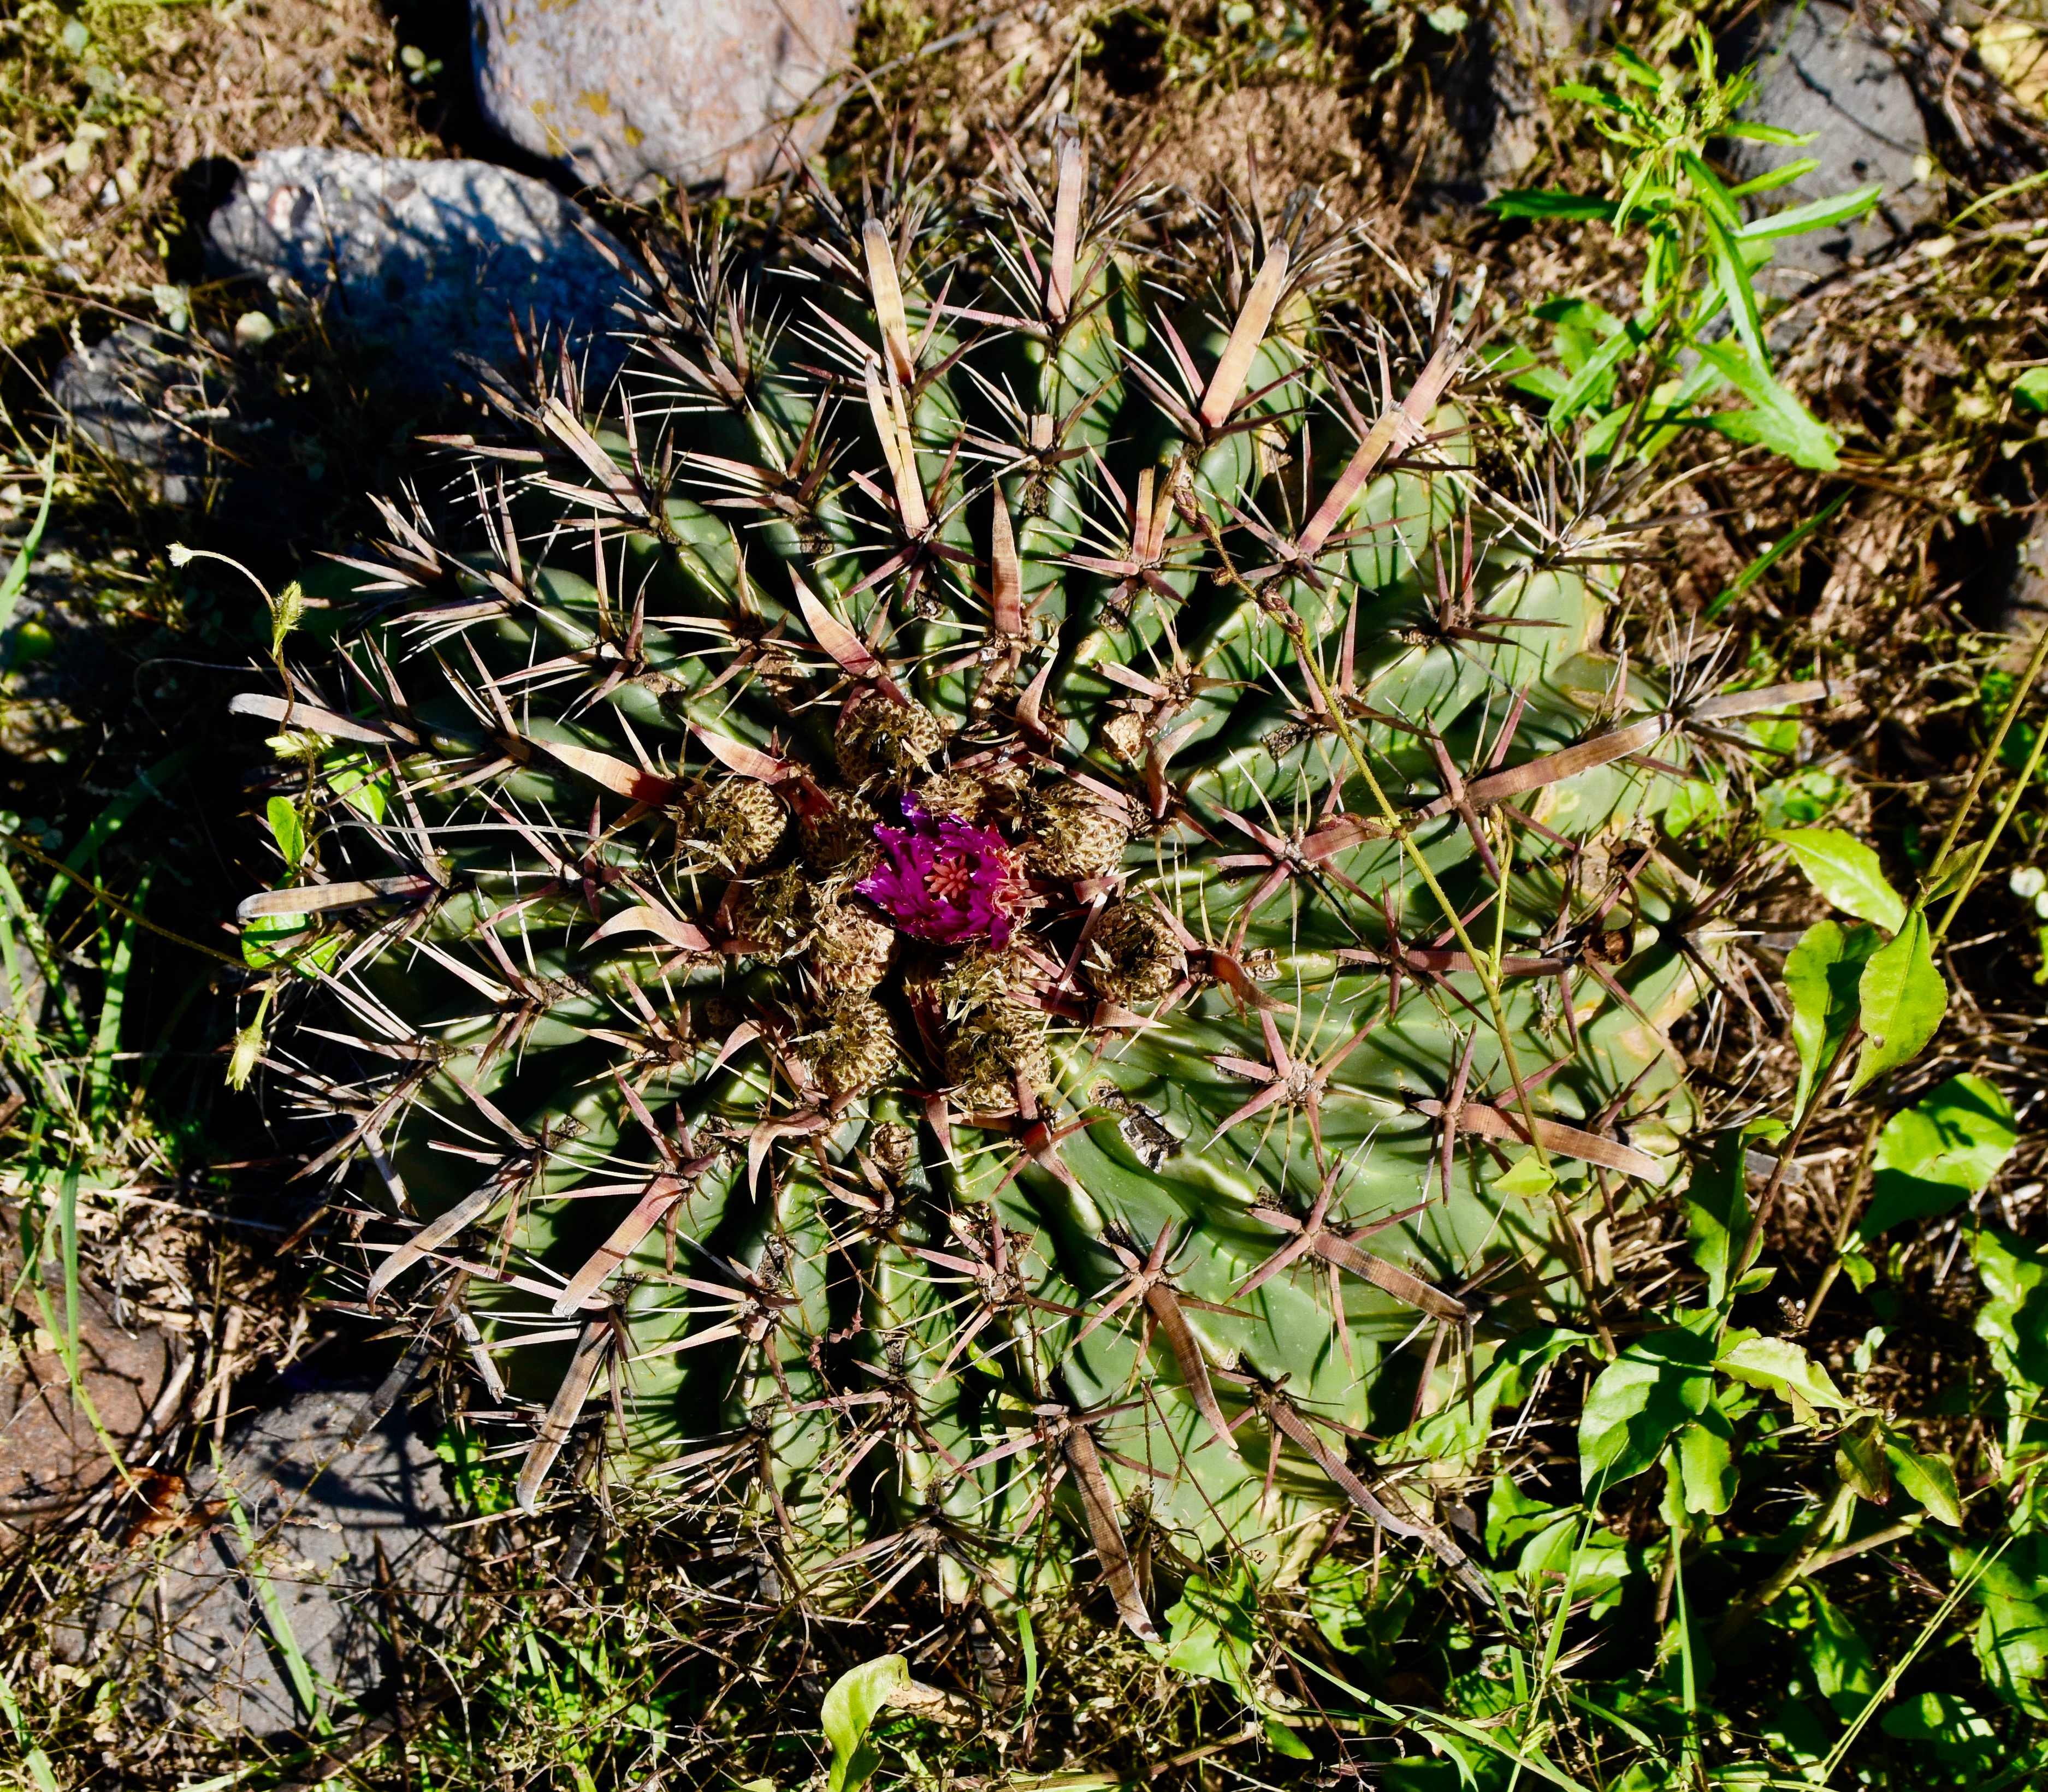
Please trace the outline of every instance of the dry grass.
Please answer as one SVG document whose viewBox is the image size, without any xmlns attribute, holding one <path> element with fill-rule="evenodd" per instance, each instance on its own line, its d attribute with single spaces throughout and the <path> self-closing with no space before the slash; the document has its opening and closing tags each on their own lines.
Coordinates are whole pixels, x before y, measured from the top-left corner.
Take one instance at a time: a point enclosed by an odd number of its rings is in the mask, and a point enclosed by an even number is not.
<svg viewBox="0 0 2048 1792">
<path fill-rule="evenodd" d="M 72 310 L 146 300 L 153 287 L 192 278 L 188 212 L 204 198 L 210 164 L 270 147 L 319 143 L 413 157 L 436 152 L 401 69 L 390 24 L 373 0 L 238 0 L 224 6 L 153 5 L 146 0 L 92 0 L 73 14 L 43 0 L 14 0 L 0 12 L 7 72 L 0 79 L 0 168 L 10 211 L 3 268 L 13 294 L 0 315 L 8 336 Z"/>
</svg>

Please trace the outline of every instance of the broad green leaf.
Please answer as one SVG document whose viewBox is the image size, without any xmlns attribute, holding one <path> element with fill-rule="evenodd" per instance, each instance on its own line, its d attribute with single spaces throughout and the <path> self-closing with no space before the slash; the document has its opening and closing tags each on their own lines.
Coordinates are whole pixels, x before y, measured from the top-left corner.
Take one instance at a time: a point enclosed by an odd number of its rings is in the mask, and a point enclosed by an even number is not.
<svg viewBox="0 0 2048 1792">
<path fill-rule="evenodd" d="M 1786 846 L 1817 892 L 1834 907 L 1895 935 L 1904 923 L 1907 905 L 1884 876 L 1875 850 L 1840 828 L 1771 828 L 1765 837 Z"/>
<path fill-rule="evenodd" d="M 374 822 L 382 822 L 390 793 L 390 775 L 371 766 L 364 755 L 351 755 L 343 759 L 329 759 L 323 767 L 323 774 L 329 788 Z"/>
<path fill-rule="evenodd" d="M 1567 1329 L 1537 1327 L 1521 1332 L 1502 1344 L 1471 1390 L 1384 1444 L 1387 1450 L 1441 1461 L 1473 1457 L 1482 1449 L 1493 1428 L 1495 1411 L 1523 1401 L 1544 1364 L 1586 1341 L 1583 1335 Z"/>
<path fill-rule="evenodd" d="M 1592 1600 L 1595 1616 L 1619 1593 L 1634 1571 L 1627 1544 L 1597 1522 L 1588 1525 L 1584 1508 L 1576 1507 L 1553 1511 L 1551 1522 L 1524 1543 L 1514 1564 L 1516 1577 L 1534 1595 L 1570 1585 L 1573 1603 Z"/>
<path fill-rule="evenodd" d="M 1753 407 L 1748 412 L 1720 413 L 1708 420 L 1715 428 L 1737 439 L 1768 447 L 1803 467 L 1829 472 L 1838 469 L 1835 439 L 1798 399 L 1732 343 L 1700 344 L 1699 351 Z"/>
<path fill-rule="evenodd" d="M 826 1693 L 820 1710 L 820 1725 L 832 1755 L 827 1780 L 828 1792 L 861 1792 L 880 1764 L 879 1752 L 867 1739 L 875 1715 L 886 1706 L 894 1692 L 909 1685 L 910 1678 L 906 1657 L 889 1654 L 860 1664 L 843 1674 Z"/>
<path fill-rule="evenodd" d="M 1883 943 L 1876 929 L 1865 924 L 1846 930 L 1831 919 L 1810 927 L 1786 957 L 1784 977 L 1793 1011 L 1790 1031 L 1802 1066 L 1793 1112 L 1803 1113 L 1821 1068 L 1833 1059 L 1859 1017 L 1860 982 L 1865 965 Z"/>
<path fill-rule="evenodd" d="M 2030 408 L 2037 411 L 2048 411 L 2048 366 L 2027 369 L 2013 381 L 2014 395 Z"/>
<path fill-rule="evenodd" d="M 1987 1773 L 2000 1756 L 1997 1735 L 1990 1722 L 1968 1702 L 1949 1693 L 1928 1691 L 1897 1700 L 1878 1720 L 1878 1728 L 1888 1736 L 1927 1747 L 1945 1766 Z"/>
<path fill-rule="evenodd" d="M 1934 960 L 1932 936 L 1923 908 L 1914 907 L 1895 939 L 1871 955 L 1859 982 L 1860 1020 L 1865 1036 L 1848 1093 L 1853 1093 L 1877 1076 L 1911 1060 L 1931 1040 L 1945 1012 L 1948 989 Z"/>
<path fill-rule="evenodd" d="M 1716 1404 L 1710 1401 L 1697 1419 L 1681 1428 L 1674 1441 L 1674 1453 L 1685 1511 L 1696 1515 L 1717 1515 L 1727 1510 L 1736 1492 L 1739 1478 L 1734 1465 L 1733 1426 Z"/>
<path fill-rule="evenodd" d="M 1554 426 L 1558 425 L 1595 401 L 1623 356 L 1641 340 L 1638 329 L 1631 324 L 1616 332 L 1591 354 L 1553 405 L 1548 420 Z"/>
<path fill-rule="evenodd" d="M 285 797 L 270 798 L 266 807 L 266 816 L 288 872 L 295 873 L 304 862 L 306 846 L 305 835 L 295 806 Z"/>
<path fill-rule="evenodd" d="M 1835 1386 L 1825 1366 L 1813 1360 L 1803 1348 L 1789 1340 L 1731 1333 L 1735 1341 L 1724 1349 L 1715 1365 L 1723 1374 L 1775 1394 L 1794 1406 L 1795 1413 L 1810 1422 L 1817 1408 L 1850 1412 L 1855 1407 Z"/>
<path fill-rule="evenodd" d="M 1763 341 L 1760 312 L 1746 259 L 1735 235 L 1733 222 L 1710 208 L 1704 216 L 1715 268 L 1716 282 L 1731 317 L 1735 334 L 1755 367 L 1768 369 L 1768 357 Z"/>
<path fill-rule="evenodd" d="M 1603 308 L 1584 300 L 1550 300 L 1535 308 L 1534 316 L 1553 326 L 1558 359 L 1568 373 L 1575 374 L 1594 351 L 1624 327 L 1622 321 Z"/>
<path fill-rule="evenodd" d="M 1185 1582 L 1181 1598 L 1166 1614 L 1172 1641 L 1165 1657 L 1168 1666 L 1231 1686 L 1248 1705 L 1259 1704 L 1251 1678 L 1258 1635 L 1258 1589 L 1249 1571 L 1241 1567 L 1228 1582 L 1196 1573 Z"/>
<path fill-rule="evenodd" d="M 1986 1678 L 2001 1696 L 2036 1719 L 2048 1720 L 2048 1535 L 2036 1534 L 2015 1538 L 1985 1566 L 1970 1592 L 1984 1609 L 1972 1640 Z M 1951 1552 L 1951 1569 L 1960 1579 L 1984 1559 L 1984 1553 L 1960 1547 Z"/>
<path fill-rule="evenodd" d="M 1503 1558 L 1531 1538 L 1553 1527 L 1566 1510 L 1526 1495 L 1513 1478 L 1503 1471 L 1495 1473 L 1488 1496 L 1485 1539 L 1488 1553 L 1497 1560 Z"/>
<path fill-rule="evenodd" d="M 1883 184 L 1874 183 L 1850 192 L 1806 203 L 1756 219 L 1741 230 L 1739 238 L 1745 242 L 1776 238 L 1846 224 L 1867 214 L 1883 195 Z"/>
<path fill-rule="evenodd" d="M 1881 1679 L 1870 1644 L 1848 1616 L 1832 1604 L 1818 1588 L 1809 1583 L 1794 1589 L 1804 1608 L 1800 1639 L 1817 1689 L 1841 1719 L 1852 1719 L 1879 1689 Z"/>
<path fill-rule="evenodd" d="M 1563 396 L 1569 385 L 1569 376 L 1557 367 L 1537 366 L 1515 374 L 1507 380 L 1509 386 L 1529 396 L 1553 404 Z"/>
<path fill-rule="evenodd" d="M 1883 1445 L 1880 1420 L 1872 1414 L 1844 1429 L 1837 1438 L 1833 1465 L 1843 1484 L 1868 1501 L 1879 1504 L 1888 1504 L 1891 1495 L 1891 1467 Z"/>
<path fill-rule="evenodd" d="M 1555 1186 L 1555 1176 L 1541 1163 L 1533 1151 L 1523 1155 L 1494 1179 L 1493 1186 L 1497 1190 L 1530 1198 L 1541 1198 Z"/>
<path fill-rule="evenodd" d="M 1988 1229 L 1975 1234 L 1972 1246 L 1976 1273 L 1992 1297 L 1977 1313 L 1974 1329 L 1989 1346 L 1994 1368 L 2007 1388 L 2015 1427 L 2048 1387 L 2048 1261 L 2016 1237 Z"/>
<path fill-rule="evenodd" d="M 1720 1136 L 1708 1159 L 1696 1168 L 1681 1198 L 1697 1265 L 1708 1278 L 1708 1305 L 1719 1310 L 1726 1297 L 1729 1269 L 1747 1231 L 1749 1213 L 1746 1186 L 1746 1142 L 1742 1132 L 1732 1131 Z"/>
<path fill-rule="evenodd" d="M 1604 1368 L 1589 1390 L 1582 1413 L 1578 1433 L 1581 1475 L 1589 1499 L 1596 1487 L 1611 1488 L 1654 1465 L 1674 1433 L 1705 1411 L 1712 1396 L 1712 1341 L 1680 1326 L 1650 1333 L 1632 1344 Z"/>
<path fill-rule="evenodd" d="M 1277 1752 L 1290 1758 L 1312 1761 L 1316 1759 L 1313 1751 L 1304 1744 L 1289 1727 L 1277 1717 L 1267 1717 L 1265 1724 L 1266 1739 Z"/>
<path fill-rule="evenodd" d="M 1964 1518 L 1953 1466 L 1949 1457 L 1937 1453 L 1920 1454 L 1888 1437 L 1884 1450 L 1898 1485 L 1938 1521 L 1960 1529 Z"/>
<path fill-rule="evenodd" d="M 1488 207 L 1501 217 L 1516 218 L 1607 220 L 1614 217 L 1616 207 L 1612 202 L 1557 190 L 1520 189 L 1507 191 L 1488 202 Z"/>
<path fill-rule="evenodd" d="M 1876 1144 L 1872 1199 L 1857 1229 L 1867 1241 L 1902 1221 L 1948 1211 L 1989 1184 L 2018 1142 L 2011 1108 L 1995 1086 L 1973 1074 L 1947 1081 L 1887 1121 Z"/>
<path fill-rule="evenodd" d="M 245 963 L 260 970 L 284 962 L 307 977 L 332 969 L 349 943 L 349 935 L 335 931 L 316 935 L 313 923 L 305 916 L 260 917 L 242 924 L 239 938 Z"/>
<path fill-rule="evenodd" d="M 1706 1159 L 1697 1167 L 1681 1198 L 1696 1264 L 1708 1278 L 1708 1306 L 1719 1310 L 1728 1297 L 1729 1271 L 1747 1235 L 1750 1214 L 1747 1190 L 1747 1156 L 1752 1140 L 1770 1140 L 1782 1136 L 1785 1129 L 1778 1121 L 1765 1120 L 1718 1134 Z"/>
<path fill-rule="evenodd" d="M 1819 169 L 1819 161 L 1809 157 L 1792 161 L 1728 189 L 1730 198 L 1747 198 L 1779 188 Z"/>
<path fill-rule="evenodd" d="M 1819 134 L 1816 132 L 1801 132 L 1756 122 L 1743 120 L 1726 122 L 1720 128 L 1722 135 L 1782 146 L 1800 146 L 1813 141 Z"/>
</svg>

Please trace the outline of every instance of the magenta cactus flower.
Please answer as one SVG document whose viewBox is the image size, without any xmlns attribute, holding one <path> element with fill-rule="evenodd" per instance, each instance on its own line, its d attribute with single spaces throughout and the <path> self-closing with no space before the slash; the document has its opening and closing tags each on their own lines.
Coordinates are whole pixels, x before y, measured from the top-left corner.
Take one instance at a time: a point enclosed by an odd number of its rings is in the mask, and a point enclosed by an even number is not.
<svg viewBox="0 0 2048 1792">
<path fill-rule="evenodd" d="M 900 931 L 915 937 L 952 946 L 987 939 L 998 950 L 1007 944 L 1013 919 L 1030 893 L 1015 853 L 993 829 L 971 825 L 956 815 L 932 815 L 906 795 L 903 800 L 904 828 L 878 822 L 872 830 L 884 857 L 874 872 L 855 886 L 856 892 L 877 904 Z"/>
</svg>

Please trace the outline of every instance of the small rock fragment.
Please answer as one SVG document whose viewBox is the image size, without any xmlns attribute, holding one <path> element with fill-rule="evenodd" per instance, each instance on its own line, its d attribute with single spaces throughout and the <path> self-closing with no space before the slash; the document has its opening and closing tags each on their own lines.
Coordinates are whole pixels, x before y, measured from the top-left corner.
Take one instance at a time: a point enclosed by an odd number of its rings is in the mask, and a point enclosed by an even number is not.
<svg viewBox="0 0 2048 1792">
<path fill-rule="evenodd" d="M 218 427 L 229 417 L 227 385 L 200 349 L 176 336 L 139 324 L 129 324 L 93 345 L 65 356 L 53 375 L 51 393 L 60 411 L 86 442 L 134 469 L 149 497 L 169 505 L 184 506 L 200 501 L 209 472 Z"/>
<path fill-rule="evenodd" d="M 44 1264 L 41 1279 L 47 1313 L 21 1273 L 20 1252 L 10 1242 L 0 1253 L 0 1274 L 14 1292 L 11 1307 L 0 1310 L 6 1329 L 0 1341 L 0 1539 L 14 1530 L 33 1530 L 60 1520 L 113 1473 L 113 1462 L 75 1396 L 58 1341 L 44 1321 L 67 1323 L 62 1274 L 53 1263 Z M 80 1285 L 77 1326 L 79 1380 L 115 1447 L 126 1451 L 149 1430 L 153 1412 L 181 1353 L 181 1346 L 153 1326 L 120 1326 L 101 1294 L 87 1283 Z M 11 1229 L 15 1218 L 0 1220 Z"/>
<path fill-rule="evenodd" d="M 397 1605 L 429 1624 L 443 1614 L 458 1588 L 462 1562 L 440 1528 L 455 1513 L 440 1461 L 400 1411 L 388 1416 L 351 1449 L 346 1441 L 366 1390 L 352 1388 L 302 1390 L 246 1427 L 224 1455 L 221 1473 L 205 1466 L 190 1474 L 180 1501 L 129 1543 L 130 1566 L 54 1641 L 72 1662 L 109 1674 L 146 1662 L 148 1688 L 137 1714 L 165 1721 L 178 1711 L 219 1735 L 277 1736 L 308 1725 L 280 1629 L 287 1631 L 315 1686 L 359 1698 L 378 1686 L 388 1666 L 387 1614 Z M 229 1501 L 231 1488 L 256 1546 L 246 1550 Z M 390 1579 L 380 1585 L 379 1554 Z"/>
</svg>

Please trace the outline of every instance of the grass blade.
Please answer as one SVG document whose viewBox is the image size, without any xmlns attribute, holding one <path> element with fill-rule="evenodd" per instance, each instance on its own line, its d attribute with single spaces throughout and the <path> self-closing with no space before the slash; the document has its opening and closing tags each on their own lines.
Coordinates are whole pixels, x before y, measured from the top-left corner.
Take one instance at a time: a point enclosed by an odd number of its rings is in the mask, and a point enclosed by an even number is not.
<svg viewBox="0 0 2048 1792">
<path fill-rule="evenodd" d="M 36 516 L 5 575 L 0 577 L 0 631 L 10 624 L 21 590 L 24 588 L 35 553 L 46 528 L 54 490 L 54 463 L 56 450 L 54 440 L 46 454 L 41 471 L 44 483 L 41 499 Z"/>
<path fill-rule="evenodd" d="M 239 1566 L 256 1592 L 266 1626 L 283 1661 L 296 1697 L 316 1729 L 324 1733 L 328 1727 L 320 1705 L 316 1684 L 275 1589 L 260 1559 L 256 1537 L 235 1486 L 217 1453 L 214 1466 L 242 1551 Z"/>
<path fill-rule="evenodd" d="M 4 1672 L 0 1672 L 0 1710 L 4 1712 L 22 1750 L 24 1763 L 37 1792 L 60 1792 L 49 1756 L 33 1739 L 16 1700 L 10 1683 Z"/>
</svg>

